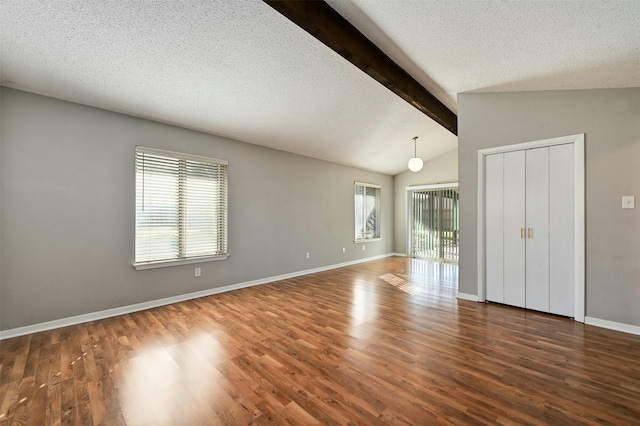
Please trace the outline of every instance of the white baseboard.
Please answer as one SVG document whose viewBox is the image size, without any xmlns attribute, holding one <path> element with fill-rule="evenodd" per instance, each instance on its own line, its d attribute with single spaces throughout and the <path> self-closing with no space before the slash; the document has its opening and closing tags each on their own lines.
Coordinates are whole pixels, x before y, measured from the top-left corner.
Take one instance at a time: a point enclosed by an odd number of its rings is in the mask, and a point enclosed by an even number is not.
<svg viewBox="0 0 640 426">
<path fill-rule="evenodd" d="M 180 302 L 249 287 L 310 274 L 358 264 L 389 257 L 396 256 L 391 253 L 352 261 L 311 269 L 230 285 L 151 301 L 69 317 L 37 324 L 0 331 L 0 340 L 11 338 L 54 329 L 131 313 Z"/>
<path fill-rule="evenodd" d="M 478 302 L 478 297 L 479 296 L 470 294 L 458 292 L 456 294 L 456 298 L 460 299 L 467 300 L 475 302 Z"/>
<path fill-rule="evenodd" d="M 390 253 L 382 255 L 306 270 L 231 285 L 145 302 L 61 319 L 37 324 L 0 331 L 0 340 L 11 338 L 54 329 L 131 313 L 207 296 L 282 280 L 358 264 L 393 256 L 406 256 L 400 253 Z M 640 335 L 640 326 L 621 323 L 585 316 L 585 324 L 637 335 Z M 479 298 L 475 295 L 458 292 L 455 298 L 477 302 Z"/>
<path fill-rule="evenodd" d="M 628 324 L 615 322 L 596 318 L 585 316 L 585 324 L 591 325 L 632 334 L 640 335 L 640 326 L 636 326 Z"/>
</svg>

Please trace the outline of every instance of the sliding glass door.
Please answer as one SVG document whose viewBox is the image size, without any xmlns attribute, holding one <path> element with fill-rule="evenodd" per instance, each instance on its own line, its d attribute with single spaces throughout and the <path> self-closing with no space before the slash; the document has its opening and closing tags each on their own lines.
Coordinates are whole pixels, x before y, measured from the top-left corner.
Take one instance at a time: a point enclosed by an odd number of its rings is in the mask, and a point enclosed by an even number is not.
<svg viewBox="0 0 640 426">
<path fill-rule="evenodd" d="M 408 188 L 408 243 L 409 255 L 412 257 L 453 262 L 458 263 L 459 231 L 458 184 L 439 185 L 414 187 Z"/>
</svg>

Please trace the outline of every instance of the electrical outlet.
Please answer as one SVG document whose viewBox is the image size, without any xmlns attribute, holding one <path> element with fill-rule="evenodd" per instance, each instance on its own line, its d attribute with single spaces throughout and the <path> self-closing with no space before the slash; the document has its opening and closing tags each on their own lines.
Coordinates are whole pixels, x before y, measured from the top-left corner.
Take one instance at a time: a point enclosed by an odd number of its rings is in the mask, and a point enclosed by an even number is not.
<svg viewBox="0 0 640 426">
<path fill-rule="evenodd" d="M 306 252 L 306 258 L 309 259 L 310 257 L 310 253 L 308 252 Z"/>
<path fill-rule="evenodd" d="M 195 277 L 201 277 L 201 269 L 202 268 L 199 267 L 195 268 Z"/>
<path fill-rule="evenodd" d="M 346 248 L 344 247 L 343 246 L 342 251 L 343 254 L 346 253 Z"/>
<path fill-rule="evenodd" d="M 362 251 L 365 251 L 366 249 L 366 247 L 363 243 L 362 247 Z"/>
</svg>

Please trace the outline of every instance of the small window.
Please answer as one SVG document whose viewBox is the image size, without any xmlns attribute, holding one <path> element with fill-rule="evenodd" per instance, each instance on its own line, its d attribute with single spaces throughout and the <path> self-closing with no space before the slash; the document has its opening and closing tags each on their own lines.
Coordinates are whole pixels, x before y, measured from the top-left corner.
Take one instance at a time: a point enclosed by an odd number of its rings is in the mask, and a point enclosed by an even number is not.
<svg viewBox="0 0 640 426">
<path fill-rule="evenodd" d="M 358 242 L 372 240 L 380 238 L 380 186 L 376 185 L 356 182 L 355 185 L 355 241 Z"/>
<path fill-rule="evenodd" d="M 223 259 L 227 259 L 227 161 L 141 147 L 136 147 L 136 189 L 135 268 L 139 269 Z"/>
</svg>

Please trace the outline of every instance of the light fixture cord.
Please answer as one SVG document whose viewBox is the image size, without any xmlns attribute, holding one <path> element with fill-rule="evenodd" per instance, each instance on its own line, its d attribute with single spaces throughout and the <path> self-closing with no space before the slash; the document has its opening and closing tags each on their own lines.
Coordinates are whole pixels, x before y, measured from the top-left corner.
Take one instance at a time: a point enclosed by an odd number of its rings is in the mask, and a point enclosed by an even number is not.
<svg viewBox="0 0 640 426">
<path fill-rule="evenodd" d="M 413 138 L 414 142 L 414 158 L 418 157 L 417 156 L 417 138 L 419 137 L 415 137 Z"/>
</svg>

